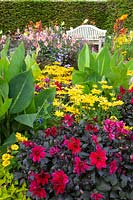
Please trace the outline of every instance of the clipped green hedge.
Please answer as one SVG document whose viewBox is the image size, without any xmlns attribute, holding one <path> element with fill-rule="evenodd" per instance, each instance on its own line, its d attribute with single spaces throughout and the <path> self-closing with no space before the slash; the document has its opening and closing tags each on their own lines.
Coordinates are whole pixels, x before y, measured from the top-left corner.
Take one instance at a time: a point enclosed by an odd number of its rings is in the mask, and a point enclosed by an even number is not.
<svg viewBox="0 0 133 200">
<path fill-rule="evenodd" d="M 84 19 L 88 18 L 96 22 L 96 26 L 103 29 L 107 29 L 110 34 L 113 30 L 113 24 L 116 18 L 123 14 L 127 13 L 131 14 L 130 15 L 127 22 L 127 27 L 133 29 L 133 21 L 131 20 L 133 16 L 133 1 L 129 2 L 128 0 L 116 0 L 118 1 L 100 2 L 33 2 L 29 1 L 19 2 L 0 2 L 0 30 L 3 30 L 4 33 L 7 33 L 9 29 L 11 32 L 16 30 L 17 28 L 24 29 L 27 23 L 32 20 L 34 22 L 42 20 L 43 25 L 49 25 L 56 22 L 59 24 L 63 21 L 65 21 L 66 29 L 68 29 L 71 27 L 75 27 L 81 24 Z"/>
</svg>

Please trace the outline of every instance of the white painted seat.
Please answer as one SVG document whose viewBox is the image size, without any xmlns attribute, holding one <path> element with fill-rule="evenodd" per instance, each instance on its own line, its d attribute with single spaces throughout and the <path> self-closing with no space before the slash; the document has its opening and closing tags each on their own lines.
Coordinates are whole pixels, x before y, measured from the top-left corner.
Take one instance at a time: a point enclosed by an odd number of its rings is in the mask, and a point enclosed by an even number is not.
<svg viewBox="0 0 133 200">
<path fill-rule="evenodd" d="M 105 41 L 106 34 L 107 30 L 103 30 L 96 27 L 92 25 L 81 25 L 73 29 L 66 31 L 67 36 L 71 36 L 69 37 L 74 38 L 78 40 L 82 40 L 86 41 L 90 44 L 94 45 L 98 45 L 98 51 L 100 50 Z"/>
</svg>

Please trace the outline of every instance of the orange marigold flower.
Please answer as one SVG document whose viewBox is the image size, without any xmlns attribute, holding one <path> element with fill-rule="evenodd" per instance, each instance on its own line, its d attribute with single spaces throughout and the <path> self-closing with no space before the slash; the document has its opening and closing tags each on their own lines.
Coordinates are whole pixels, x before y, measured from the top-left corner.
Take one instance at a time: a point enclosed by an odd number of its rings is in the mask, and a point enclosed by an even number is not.
<svg viewBox="0 0 133 200">
<path fill-rule="evenodd" d="M 122 15 L 119 19 L 122 21 L 126 20 L 126 19 L 128 15 L 129 14 L 126 14 Z"/>
</svg>

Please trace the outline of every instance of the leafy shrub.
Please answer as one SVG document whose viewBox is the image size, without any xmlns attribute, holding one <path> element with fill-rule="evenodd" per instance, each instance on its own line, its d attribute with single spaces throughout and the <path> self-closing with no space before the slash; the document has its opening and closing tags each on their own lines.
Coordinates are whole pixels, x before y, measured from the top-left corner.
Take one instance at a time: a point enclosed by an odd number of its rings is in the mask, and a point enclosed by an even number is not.
<svg viewBox="0 0 133 200">
<path fill-rule="evenodd" d="M 9 170 L 0 165 L 0 189 L 1 187 L 0 194 L 0 199 L 5 200 L 18 199 L 23 200 L 27 200 L 30 198 L 26 198 L 26 193 L 27 191 L 26 184 L 23 182 L 20 186 L 17 180 L 15 182 L 14 178 L 13 173 L 9 172 Z"/>
<path fill-rule="evenodd" d="M 36 96 L 34 93 L 34 85 L 35 79 L 41 72 L 35 60 L 34 56 L 27 55 L 25 58 L 25 53 L 24 44 L 22 43 L 16 48 L 12 55 L 7 56 L 8 49 L 10 41 L 8 39 L 7 42 L 4 47 L 5 48 L 1 51 L 0 68 L 0 122 L 1 130 L 0 141 L 0 145 L 4 143 L 5 139 L 6 139 L 13 133 L 17 131 L 25 131 L 29 129 L 34 126 L 34 122 L 39 114 L 44 108 L 44 102 L 45 100 L 45 105 L 53 101 L 55 93 L 55 88 L 50 88 Z"/>
</svg>

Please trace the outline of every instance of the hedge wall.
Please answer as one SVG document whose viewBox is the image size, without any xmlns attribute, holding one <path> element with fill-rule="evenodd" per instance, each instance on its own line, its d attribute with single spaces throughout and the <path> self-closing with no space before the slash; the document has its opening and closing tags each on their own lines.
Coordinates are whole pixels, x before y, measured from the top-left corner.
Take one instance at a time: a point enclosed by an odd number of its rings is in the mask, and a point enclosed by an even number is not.
<svg viewBox="0 0 133 200">
<path fill-rule="evenodd" d="M 129 0 L 116 0 L 118 1 L 100 2 L 33 2 L 29 1 L 19 2 L 0 2 L 0 29 L 5 33 L 9 31 L 7 30 L 14 31 L 18 28 L 23 29 L 28 22 L 32 20 L 34 22 L 42 20 L 43 25 L 50 25 L 52 21 L 53 23 L 57 22 L 59 25 L 63 21 L 65 21 L 66 29 L 69 29 L 70 26 L 75 27 L 81 24 L 84 19 L 88 18 L 96 22 L 96 26 L 103 29 L 107 29 L 110 34 L 113 30 L 112 28 L 116 18 L 125 13 L 129 13 L 129 17 L 127 23 L 127 27 L 133 29 L 133 20 L 132 22 L 133 14 L 133 1 L 129 2 Z"/>
</svg>

